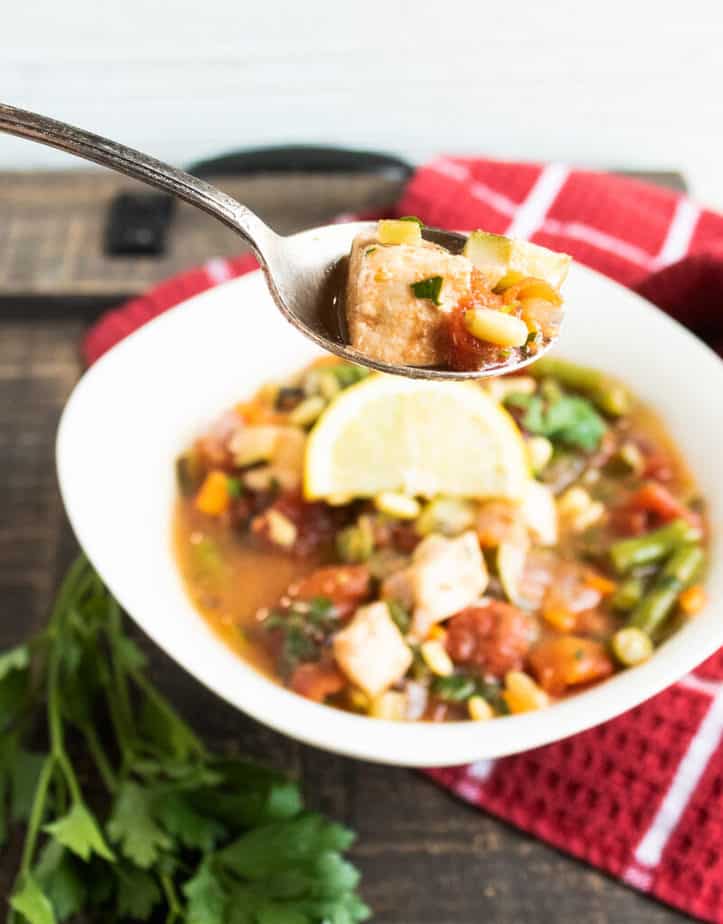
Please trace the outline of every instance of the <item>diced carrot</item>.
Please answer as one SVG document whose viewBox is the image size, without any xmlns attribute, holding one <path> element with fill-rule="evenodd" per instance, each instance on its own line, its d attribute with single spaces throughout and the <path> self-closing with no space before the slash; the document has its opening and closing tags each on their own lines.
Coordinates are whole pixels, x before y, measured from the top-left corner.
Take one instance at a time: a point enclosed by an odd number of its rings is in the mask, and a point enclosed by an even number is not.
<svg viewBox="0 0 723 924">
<path fill-rule="evenodd" d="M 547 609 L 543 610 L 543 618 L 552 626 L 562 632 L 570 632 L 576 627 L 576 618 L 575 614 L 563 608 L 556 607 L 552 607 Z"/>
<path fill-rule="evenodd" d="M 695 615 L 703 609 L 707 602 L 707 596 L 704 589 L 701 585 L 693 585 L 682 592 L 679 597 L 679 603 L 680 607 L 685 614 L 689 616 Z"/>
<path fill-rule="evenodd" d="M 588 568 L 585 573 L 585 582 L 591 587 L 599 592 L 603 596 L 608 596 L 615 592 L 617 586 L 615 582 L 596 571 Z"/>
<path fill-rule="evenodd" d="M 242 420 L 249 426 L 259 425 L 278 424 L 285 421 L 285 415 L 278 413 L 266 403 L 257 399 L 239 403 L 235 407 L 235 411 Z"/>
<path fill-rule="evenodd" d="M 647 481 L 631 498 L 629 504 L 632 509 L 641 509 L 659 516 L 662 522 L 669 522 L 678 518 L 684 518 L 694 525 L 698 525 L 700 519 L 691 511 L 663 485 L 656 481 Z"/>
<path fill-rule="evenodd" d="M 562 695 L 568 687 L 600 680 L 610 675 L 613 671 L 613 664 L 603 644 L 589 639 L 570 635 L 546 640 L 540 643 L 531 653 L 529 659 L 532 671 L 540 685 L 551 695 Z"/>
<path fill-rule="evenodd" d="M 228 488 L 228 476 L 223 472 L 216 469 L 207 474 L 195 500 L 195 506 L 201 512 L 210 516 L 219 516 L 229 508 L 231 498 Z"/>
</svg>

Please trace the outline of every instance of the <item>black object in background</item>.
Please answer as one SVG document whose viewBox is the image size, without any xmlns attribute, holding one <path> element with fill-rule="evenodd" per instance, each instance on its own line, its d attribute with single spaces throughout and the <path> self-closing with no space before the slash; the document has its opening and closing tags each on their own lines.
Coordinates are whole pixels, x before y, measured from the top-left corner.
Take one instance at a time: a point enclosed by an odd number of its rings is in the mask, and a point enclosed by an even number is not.
<svg viewBox="0 0 723 924">
<path fill-rule="evenodd" d="M 136 194 L 124 193 L 116 196 L 111 203 L 105 229 L 105 252 L 110 255 L 126 256 L 135 255 L 161 255 L 165 252 L 167 232 L 175 207 L 175 198 L 162 194 Z"/>
<path fill-rule="evenodd" d="M 412 175 L 413 167 L 399 158 L 381 153 L 322 146 L 282 146 L 241 151 L 198 162 L 190 167 L 188 172 L 202 178 L 213 176 L 237 176 L 264 173 L 359 173 L 383 175 L 405 181 Z M 111 203 L 105 230 L 105 254 L 112 256 L 160 256 L 165 252 L 168 232 L 175 207 L 175 198 L 163 194 L 147 193 L 133 194 L 125 193 L 117 196 Z"/>
</svg>

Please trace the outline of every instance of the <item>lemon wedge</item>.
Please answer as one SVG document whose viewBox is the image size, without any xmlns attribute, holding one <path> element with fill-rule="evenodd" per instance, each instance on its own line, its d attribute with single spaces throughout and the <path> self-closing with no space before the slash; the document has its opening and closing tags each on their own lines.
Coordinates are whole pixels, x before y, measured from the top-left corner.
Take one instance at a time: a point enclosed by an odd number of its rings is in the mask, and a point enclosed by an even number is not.
<svg viewBox="0 0 723 924">
<path fill-rule="evenodd" d="M 323 413 L 308 437 L 305 456 L 304 491 L 307 499 L 346 497 L 373 497 L 383 492 L 400 492 L 408 496 L 430 498 L 439 495 L 478 498 L 496 497 L 522 501 L 530 475 L 525 446 L 514 420 L 475 383 L 426 382 L 377 374 L 345 390 Z"/>
</svg>

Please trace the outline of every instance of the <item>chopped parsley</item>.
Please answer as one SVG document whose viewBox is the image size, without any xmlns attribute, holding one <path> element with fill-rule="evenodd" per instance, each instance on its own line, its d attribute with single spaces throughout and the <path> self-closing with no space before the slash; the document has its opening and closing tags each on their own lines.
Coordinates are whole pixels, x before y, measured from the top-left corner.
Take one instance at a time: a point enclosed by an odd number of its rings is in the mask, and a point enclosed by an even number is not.
<svg viewBox="0 0 723 924">
<path fill-rule="evenodd" d="M 376 251 L 377 247 L 375 246 L 371 246 L 365 251 L 365 255 L 369 255 Z"/>
<path fill-rule="evenodd" d="M 605 422 L 595 409 L 591 402 L 579 396 L 560 393 L 547 396 L 513 393 L 506 397 L 506 403 L 525 412 L 521 422 L 524 429 L 533 434 L 545 436 L 564 446 L 581 449 L 589 452 L 596 449 L 607 429 Z"/>
<path fill-rule="evenodd" d="M 402 604 L 395 600 L 388 600 L 387 605 L 389 612 L 391 618 L 401 633 L 406 634 L 410 627 L 411 623 L 411 617 L 408 611 Z"/>
<path fill-rule="evenodd" d="M 410 286 L 415 297 L 431 301 L 436 305 L 440 304 L 439 298 L 444 280 L 442 276 L 433 276 L 413 283 Z"/>
<path fill-rule="evenodd" d="M 280 673 L 284 678 L 288 678 L 300 663 L 319 660 L 324 642 L 337 624 L 337 613 L 331 601 L 324 597 L 316 597 L 309 601 L 296 600 L 287 608 L 277 608 L 272 610 L 263 622 L 263 627 L 268 631 L 278 630 L 281 634 L 281 643 L 278 666 Z"/>
<path fill-rule="evenodd" d="M 244 487 L 240 479 L 229 476 L 227 479 L 227 492 L 229 496 L 234 499 L 241 497 L 244 492 Z"/>
</svg>

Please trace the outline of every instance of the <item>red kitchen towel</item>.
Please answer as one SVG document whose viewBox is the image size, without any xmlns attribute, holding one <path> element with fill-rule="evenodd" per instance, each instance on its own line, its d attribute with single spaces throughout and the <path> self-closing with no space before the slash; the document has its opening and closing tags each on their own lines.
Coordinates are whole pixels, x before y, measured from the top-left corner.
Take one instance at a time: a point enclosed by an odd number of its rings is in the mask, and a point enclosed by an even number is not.
<svg viewBox="0 0 723 924">
<path fill-rule="evenodd" d="M 696 671 L 661 694 L 619 718 L 572 738 L 509 758 L 429 771 L 432 778 L 464 799 L 694 916 L 723 924 L 723 648 Z M 418 170 L 395 209 L 397 215 L 415 214 L 431 225 L 458 229 L 482 227 L 561 250 L 643 294 L 723 353 L 723 216 L 702 209 L 684 195 L 630 179 L 573 169 L 558 163 L 546 165 L 444 157 Z M 252 257 L 213 261 L 166 282 L 103 317 L 89 333 L 83 346 L 90 363 L 142 323 L 190 296 L 254 268 Z"/>
</svg>

